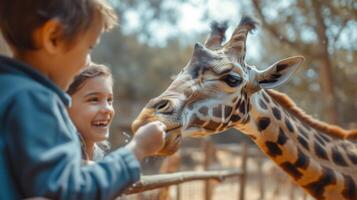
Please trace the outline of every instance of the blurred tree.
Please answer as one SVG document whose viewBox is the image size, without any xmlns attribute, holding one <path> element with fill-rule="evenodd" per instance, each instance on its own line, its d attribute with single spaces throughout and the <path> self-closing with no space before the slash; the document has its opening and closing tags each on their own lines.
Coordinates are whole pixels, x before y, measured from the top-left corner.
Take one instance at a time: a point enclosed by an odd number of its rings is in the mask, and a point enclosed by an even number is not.
<svg viewBox="0 0 357 200">
<path fill-rule="evenodd" d="M 248 38 L 248 51 L 254 52 L 248 58 L 249 64 L 252 59 L 257 66 L 266 66 L 281 58 L 299 54 L 306 57 L 305 68 L 295 75 L 292 80 L 281 89 L 287 93 L 308 113 L 320 119 L 334 121 L 338 116 L 338 122 L 346 126 L 356 122 L 357 102 L 357 82 L 356 53 L 357 47 L 356 37 L 353 33 L 356 27 L 355 12 L 356 5 L 350 0 L 322 2 L 314 9 L 312 0 L 270 1 L 266 0 L 236 1 L 236 9 L 238 13 L 260 16 L 264 31 L 259 30 Z M 207 34 L 203 34 L 207 29 L 200 32 L 192 32 L 188 39 L 179 29 L 179 25 L 182 15 L 180 6 L 189 4 L 196 7 L 198 12 L 202 14 L 201 21 L 208 26 L 209 22 L 218 18 L 210 12 L 212 8 L 208 9 L 208 2 L 201 0 L 150 0 L 146 1 L 132 0 L 125 0 L 119 1 L 111 0 L 121 18 L 119 28 L 103 36 L 100 45 L 93 51 L 93 59 L 98 62 L 108 64 L 113 70 L 115 83 L 114 87 L 116 96 L 115 107 L 119 114 L 114 122 L 113 127 L 128 131 L 130 123 L 149 99 L 160 94 L 171 82 L 170 77 L 178 73 L 190 58 L 193 44 L 198 41 L 203 42 Z M 232 138 L 240 140 L 239 135 L 235 134 L 221 134 L 216 136 L 221 141 L 233 141 Z M 171 29 L 173 36 L 162 38 L 160 33 L 164 27 Z M 231 26 L 238 23 L 239 18 L 235 15 L 227 18 Z M 221 7 L 220 13 L 225 14 L 225 7 Z M 151 42 L 155 40 L 164 41 L 163 43 Z M 319 15 L 315 14 L 316 9 L 321 11 Z M 220 5 L 227 1 L 219 1 Z M 342 105 L 336 106 L 336 102 Z"/>
<path fill-rule="evenodd" d="M 177 7 L 181 3 L 189 0 L 173 0 L 169 1 L 165 0 L 148 0 L 144 1 L 140 0 L 121 0 L 120 2 L 115 0 L 110 0 L 111 4 L 115 7 L 121 20 L 121 24 L 126 25 L 130 19 L 127 14 L 133 12 L 138 15 L 139 24 L 136 31 L 139 33 L 137 36 L 146 41 L 150 41 L 154 37 L 155 30 L 159 24 L 168 24 L 173 25 L 177 23 L 178 10 Z"/>
<path fill-rule="evenodd" d="M 129 99 L 133 100 L 146 99 L 158 94 L 169 85 L 171 80 L 170 77 L 178 73 L 181 68 L 185 65 L 189 58 L 191 52 L 189 47 L 182 47 L 177 40 L 171 40 L 167 42 L 167 46 L 163 47 L 154 47 L 147 45 L 149 44 L 139 42 L 137 35 L 133 34 L 129 35 L 124 35 L 117 29 L 112 32 L 105 35 L 101 40 L 100 44 L 93 53 L 93 59 L 98 62 L 104 63 L 112 67 L 115 78 L 115 87 L 118 92 L 117 94 L 120 99 Z"/>
<path fill-rule="evenodd" d="M 337 75 L 333 72 L 339 67 L 337 56 L 341 51 L 356 53 L 356 40 L 353 45 L 345 44 L 341 39 L 341 33 L 345 31 L 349 31 L 353 32 L 355 20 L 357 16 L 356 7 L 356 2 L 348 0 L 341 1 L 301 0 L 294 0 L 284 3 L 273 2 L 265 0 L 252 0 L 252 3 L 261 21 L 264 28 L 269 31 L 271 35 L 288 48 L 307 57 L 307 63 L 317 66 L 322 94 L 323 108 L 322 108 L 325 120 L 334 123 L 339 123 L 343 122 L 338 113 L 339 107 L 339 99 L 336 92 L 337 86 L 335 80 Z M 344 86 L 351 83 L 345 82 Z M 274 9 L 275 14 L 270 13 Z"/>
</svg>

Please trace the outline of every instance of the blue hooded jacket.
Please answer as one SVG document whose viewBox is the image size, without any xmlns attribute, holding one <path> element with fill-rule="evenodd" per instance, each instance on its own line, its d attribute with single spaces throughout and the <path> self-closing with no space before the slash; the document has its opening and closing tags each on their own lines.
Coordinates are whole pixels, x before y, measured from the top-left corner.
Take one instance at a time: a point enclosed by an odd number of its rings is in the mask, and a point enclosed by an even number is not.
<svg viewBox="0 0 357 200">
<path fill-rule="evenodd" d="M 0 199 L 12 200 L 37 196 L 46 197 L 52 199 L 112 199 L 119 195 L 125 188 L 140 178 L 140 165 L 132 152 L 124 148 L 114 151 L 95 165 L 81 167 L 81 158 L 80 143 L 75 128 L 70 119 L 66 109 L 70 104 L 70 97 L 59 88 L 50 80 L 30 66 L 10 58 L 0 56 L 0 191 Z"/>
</svg>

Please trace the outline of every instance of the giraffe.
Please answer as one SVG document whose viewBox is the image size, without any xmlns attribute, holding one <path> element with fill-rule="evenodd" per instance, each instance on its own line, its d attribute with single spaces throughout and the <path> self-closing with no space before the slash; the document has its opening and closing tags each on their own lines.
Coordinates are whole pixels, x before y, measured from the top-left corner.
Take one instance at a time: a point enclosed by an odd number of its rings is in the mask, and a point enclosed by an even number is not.
<svg viewBox="0 0 357 200">
<path fill-rule="evenodd" d="M 298 108 L 288 96 L 273 89 L 284 84 L 304 60 L 300 55 L 280 60 L 263 70 L 258 70 L 255 66 L 245 63 L 246 45 L 247 34 L 256 28 L 257 22 L 252 18 L 244 16 L 228 41 L 223 44 L 226 27 L 215 23 L 211 27 L 211 34 L 204 44 L 196 43 L 190 60 L 167 89 L 159 96 L 150 100 L 133 123 L 132 127 L 133 133 L 142 125 L 151 121 L 159 120 L 167 126 L 167 131 L 165 147 L 157 154 L 162 155 L 168 155 L 174 153 L 179 147 L 183 137 L 202 137 L 221 132 L 229 128 L 234 128 L 249 136 L 263 152 L 291 177 L 293 181 L 316 199 L 357 199 L 357 130 L 346 130 L 314 119 Z"/>
</svg>

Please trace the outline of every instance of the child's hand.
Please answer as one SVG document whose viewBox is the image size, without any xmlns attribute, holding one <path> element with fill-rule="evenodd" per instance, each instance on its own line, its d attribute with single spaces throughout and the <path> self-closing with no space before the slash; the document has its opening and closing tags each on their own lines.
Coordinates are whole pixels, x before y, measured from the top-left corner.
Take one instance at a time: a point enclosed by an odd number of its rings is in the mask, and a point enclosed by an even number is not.
<svg viewBox="0 0 357 200">
<path fill-rule="evenodd" d="M 147 156 L 149 156 L 153 155 L 163 148 L 165 144 L 165 132 L 166 126 L 162 123 L 158 121 L 154 121 L 147 124 L 139 128 L 136 133 L 135 133 L 133 138 L 127 146 L 130 150 L 132 150 L 138 159 L 139 160 Z"/>
</svg>

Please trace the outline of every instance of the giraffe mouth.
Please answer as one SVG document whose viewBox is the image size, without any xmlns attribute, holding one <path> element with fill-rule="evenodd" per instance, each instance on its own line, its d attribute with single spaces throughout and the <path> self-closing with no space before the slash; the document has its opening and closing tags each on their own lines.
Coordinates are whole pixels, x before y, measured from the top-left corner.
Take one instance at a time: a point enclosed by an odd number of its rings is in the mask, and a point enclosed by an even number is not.
<svg viewBox="0 0 357 200">
<path fill-rule="evenodd" d="M 199 138 L 204 137 L 210 135 L 216 134 L 217 132 L 218 131 L 209 128 L 196 126 L 192 126 L 182 131 L 183 138 L 184 137 L 188 137 Z"/>
<path fill-rule="evenodd" d="M 176 143 L 180 142 L 180 141 L 182 138 L 181 129 L 180 131 L 181 127 L 182 126 L 179 126 L 172 128 L 166 131 L 167 132 L 166 136 L 167 138 L 174 134 L 175 135 L 173 139 L 172 141 L 171 139 L 171 142 Z"/>
<path fill-rule="evenodd" d="M 172 128 L 168 130 L 165 131 L 168 132 L 176 131 L 176 130 L 181 128 L 183 126 L 179 126 Z"/>
<path fill-rule="evenodd" d="M 165 141 L 165 145 L 157 154 L 157 155 L 166 156 L 170 155 L 174 153 L 178 150 L 182 140 L 181 127 L 182 126 L 178 126 L 170 129 L 166 130 Z"/>
</svg>

